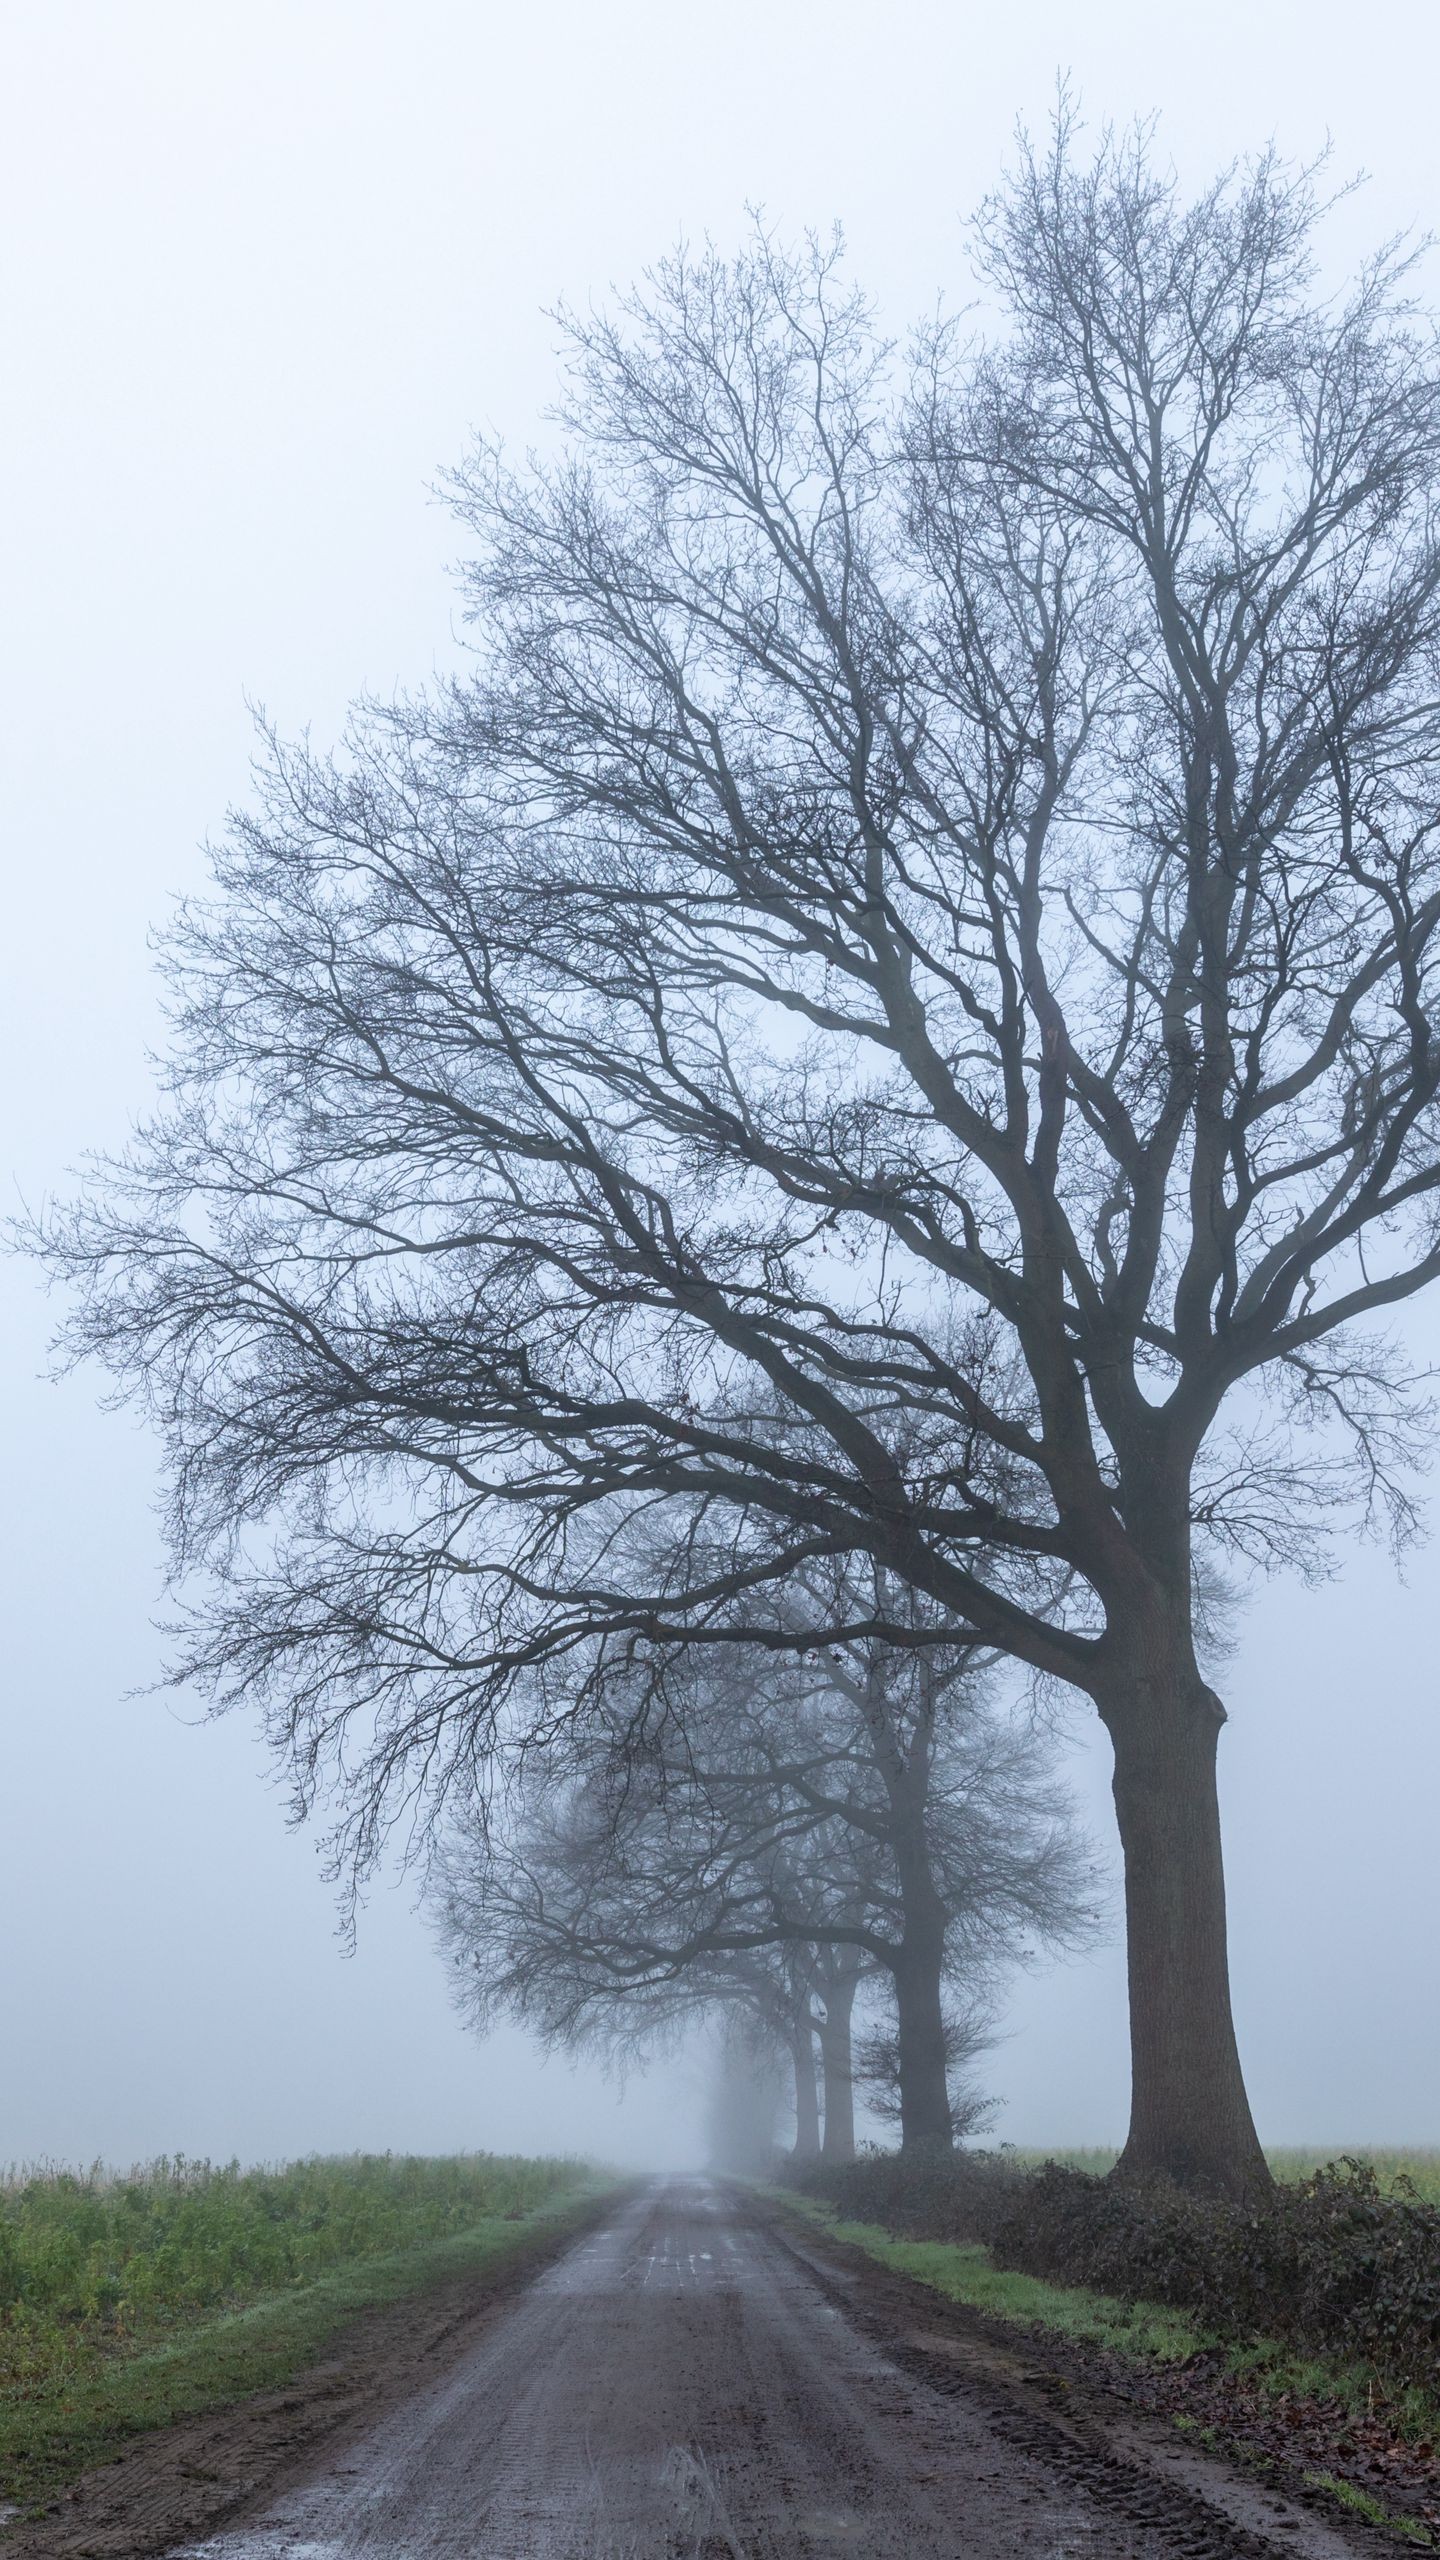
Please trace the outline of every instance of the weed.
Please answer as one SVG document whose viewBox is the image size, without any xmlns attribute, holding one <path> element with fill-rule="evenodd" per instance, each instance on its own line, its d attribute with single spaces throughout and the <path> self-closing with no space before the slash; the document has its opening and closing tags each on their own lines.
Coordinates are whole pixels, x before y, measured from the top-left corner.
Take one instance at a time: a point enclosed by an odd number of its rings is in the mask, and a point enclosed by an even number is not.
<svg viewBox="0 0 1440 2560">
<path fill-rule="evenodd" d="M 168 2160 L 125 2178 L 54 2171 L 11 2178 L 0 2191 L 0 2492 L 29 2505 L 136 2434 L 286 2381 L 362 2310 L 521 2255 L 597 2189 L 597 2179 L 577 2162 L 469 2156 L 430 2160 L 387 2157 L 313 2160 L 260 2171 Z"/>
<path fill-rule="evenodd" d="M 1373 2524 L 1385 2527 L 1429 2548 L 1433 2548 L 1433 2537 L 1427 2525 L 1417 2519 L 1392 2512 L 1366 2490 L 1329 2472 L 1309 2471 L 1304 2475 L 1307 2486 L 1327 2492 L 1346 2508 Z"/>
</svg>

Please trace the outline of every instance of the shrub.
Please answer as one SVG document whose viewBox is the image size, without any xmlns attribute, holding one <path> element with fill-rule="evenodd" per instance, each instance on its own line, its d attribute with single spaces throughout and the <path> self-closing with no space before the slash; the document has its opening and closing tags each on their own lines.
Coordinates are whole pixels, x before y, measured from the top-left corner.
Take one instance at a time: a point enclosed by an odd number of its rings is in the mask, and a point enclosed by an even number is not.
<svg viewBox="0 0 1440 2560">
<path fill-rule="evenodd" d="M 834 2205 L 844 2218 L 877 2224 L 898 2235 L 953 2243 L 990 2242 L 1030 2181 L 1001 2154 L 937 2147 L 900 2153 L 866 2148 L 850 2163 L 838 2166 L 786 2163 L 785 2181 Z"/>
<path fill-rule="evenodd" d="M 1127 2186 L 1051 2162 L 1037 2168 L 1006 2155 L 941 2150 L 929 2155 L 869 2152 L 845 2167 L 788 2167 L 787 2181 L 830 2202 L 847 2219 L 874 2223 L 903 2238 L 988 2245 L 996 2267 L 1137 2302 L 1160 2303 L 1192 2312 L 1201 2326 L 1227 2340 L 1276 2339 L 1306 2353 L 1367 2365 L 1389 2385 L 1440 2394 L 1440 2206 L 1420 2196 L 1403 2175 L 1384 2186 L 1371 2163 L 1349 2158 L 1277 2187 L 1258 2202 L 1242 2205 L 1190 2193 L 1161 2182 Z"/>
<path fill-rule="evenodd" d="M 1185 2307 L 1220 2335 L 1276 2337 L 1311 2353 L 1364 2362 L 1398 2385 L 1440 2386 L 1440 2208 L 1420 2199 L 1403 2180 L 1386 2193 L 1370 2164 L 1347 2158 L 1244 2206 L 1162 2185 L 1121 2186 L 1051 2165 L 1022 2180 L 990 2239 L 997 2265 L 1066 2282 Z"/>
</svg>

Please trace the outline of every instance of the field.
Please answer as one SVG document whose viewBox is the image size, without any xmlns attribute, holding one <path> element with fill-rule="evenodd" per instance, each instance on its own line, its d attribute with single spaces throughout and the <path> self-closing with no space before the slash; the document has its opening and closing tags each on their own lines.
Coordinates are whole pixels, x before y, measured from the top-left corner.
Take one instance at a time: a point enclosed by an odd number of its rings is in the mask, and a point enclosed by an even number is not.
<svg viewBox="0 0 1440 2560">
<path fill-rule="evenodd" d="M 0 2493 L 26 2502 L 136 2431 L 286 2379 L 360 2310 L 464 2270 L 499 2263 L 596 2189 L 596 2178 L 578 2162 L 479 2155 L 435 2159 L 367 2156 L 305 2161 L 267 2170 L 165 2159 L 129 2174 L 13 2173 L 0 2181 Z"/>
</svg>

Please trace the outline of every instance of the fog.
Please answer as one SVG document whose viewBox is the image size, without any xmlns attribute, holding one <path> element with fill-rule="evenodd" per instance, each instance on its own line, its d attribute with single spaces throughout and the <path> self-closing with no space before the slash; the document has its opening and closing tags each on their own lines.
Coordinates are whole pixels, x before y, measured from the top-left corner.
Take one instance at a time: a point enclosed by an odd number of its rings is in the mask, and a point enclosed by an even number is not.
<svg viewBox="0 0 1440 2560">
<path fill-rule="evenodd" d="M 726 9 L 334 0 L 73 6 L 11 12 L 2 81 L 7 399 L 4 408 L 4 1170 L 31 1203 L 143 1106 L 156 1017 L 146 929 L 201 871 L 197 843 L 245 788 L 250 698 L 326 738 L 355 691 L 421 680 L 452 648 L 451 528 L 429 487 L 478 424 L 532 437 L 554 378 L 551 304 L 620 286 L 684 232 L 733 240 L 752 201 L 783 227 L 845 221 L 855 265 L 896 323 L 966 289 L 961 217 L 998 172 L 1016 113 L 1043 118 L 1058 68 L 1069 68 L 1093 118 L 1152 109 L 1187 176 L 1263 139 L 1374 174 L 1331 222 L 1336 265 L 1396 227 L 1440 220 L 1434 149 L 1435 17 L 1420 6 L 1216 5 L 1199 16 L 1107 0 L 1086 7 L 732 0 Z M 147 1688 L 159 1661 L 153 1447 L 134 1419 L 100 1413 L 94 1380 L 41 1383 L 48 1314 L 25 1268 L 3 1266 L 5 1685 L 0 1773 L 0 2157 L 285 2156 L 313 2148 L 576 2148 L 667 2163 L 695 2156 L 705 2094 L 693 2055 L 617 2087 L 504 2034 L 480 2046 L 459 2031 L 411 1884 L 378 1885 L 347 1959 L 311 1839 L 292 1831 L 254 1735 Z M 1342 1543 L 1325 1586 L 1270 1585 L 1250 1601 L 1223 1681 L 1233 1720 L 1222 1750 L 1239 2034 L 1266 2139 L 1440 2141 L 1435 1825 L 1440 1796 L 1432 1547 L 1399 1576 L 1383 1550 Z M 1116 1932 L 1094 1955 L 1019 1983 L 991 2073 L 1011 2140 L 1106 2141 L 1124 2129 L 1123 1961 Z M 1077 1708 L 1068 1749 L 1083 1800 L 1109 1840 L 1104 1740 Z"/>
</svg>

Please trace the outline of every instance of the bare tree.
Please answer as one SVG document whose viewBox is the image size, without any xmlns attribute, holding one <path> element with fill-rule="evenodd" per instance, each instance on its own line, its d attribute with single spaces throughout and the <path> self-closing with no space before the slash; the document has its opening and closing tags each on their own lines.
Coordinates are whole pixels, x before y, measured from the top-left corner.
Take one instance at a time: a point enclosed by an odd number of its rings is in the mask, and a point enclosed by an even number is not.
<svg viewBox="0 0 1440 2560">
<path fill-rule="evenodd" d="M 853 2024 L 856 1998 L 866 1971 L 864 1952 L 847 1946 L 819 1945 L 812 1960 L 812 2021 L 820 2052 L 824 2099 L 823 2129 L 820 2156 L 827 2165 L 841 2164 L 855 2157 L 856 2140 Z"/>
<path fill-rule="evenodd" d="M 722 2171 L 751 2176 L 769 2169 L 774 2158 L 780 2102 L 778 2052 L 759 2015 L 735 2009 L 724 2012 L 714 2056 L 708 2110 L 709 2153 L 712 2165 Z"/>
<path fill-rule="evenodd" d="M 92 1205 L 52 1229 L 49 1249 L 85 1292 L 71 1338 L 149 1393 L 169 1443 L 176 1557 L 211 1574 L 180 1670 L 265 1703 L 303 1800 L 335 1778 L 344 1857 L 364 1865 L 401 1806 L 423 1812 L 516 1730 L 577 1712 L 636 1647 L 736 1641 L 737 1601 L 844 1556 L 1095 1703 L 1112 1742 L 1127 1899 L 1134 2099 L 1123 2166 L 1244 2188 L 1265 2178 L 1232 2032 L 1215 1756 L 1223 1710 L 1203 1667 L 1194 1593 L 1201 1548 L 1305 1564 L 1337 1505 L 1378 1505 L 1402 1532 L 1423 1410 L 1372 1328 L 1437 1275 L 1437 373 L 1398 252 L 1380 256 L 1338 302 L 1313 290 L 1314 186 L 1265 158 L 1186 203 L 1139 135 L 1082 158 L 1066 116 L 979 220 L 994 343 L 933 329 L 902 368 L 825 251 L 674 259 L 616 319 L 576 322 L 561 458 L 515 471 L 484 451 L 455 485 L 473 536 L 474 673 L 436 697 L 363 719 L 338 763 L 275 745 L 257 802 L 217 858 L 218 896 L 177 928 L 174 1102 Z M 904 1607 L 862 1632 L 914 1644 Z"/>
<path fill-rule="evenodd" d="M 467 2021 L 482 2030 L 508 2010 L 548 2043 L 599 2050 L 609 2058 L 642 2059 L 713 2017 L 735 2021 L 735 2034 L 756 2036 L 790 2062 L 796 2161 L 847 2159 L 855 2154 L 852 2006 L 866 1956 L 859 1945 L 801 1934 L 861 1924 L 862 1897 L 844 1894 L 835 1859 L 784 1858 L 783 1888 L 777 1892 L 777 1842 L 752 1836 L 747 1846 L 732 1823 L 722 1850 L 713 1823 L 702 1828 L 646 1789 L 597 1806 L 593 1784 L 533 1811 L 510 1838 L 499 1839 L 487 1818 L 482 1839 L 462 1829 L 441 1853 L 441 1931 Z"/>
<path fill-rule="evenodd" d="M 664 1990 L 701 2017 L 713 2012 L 747 2018 L 789 2062 L 794 2111 L 793 2159 L 799 2162 L 853 2158 L 855 2149 L 853 2076 L 850 2023 L 856 1985 L 864 1962 L 856 1950 L 788 1941 L 704 1955 Z"/>
<path fill-rule="evenodd" d="M 962 2002 L 947 2002 L 943 2024 L 952 2129 L 956 2139 L 964 2141 L 991 2130 L 1001 2102 L 983 2091 L 974 2077 L 974 2064 L 995 2043 L 997 2031 L 993 2001 L 973 1994 Z M 880 2119 L 899 2125 L 902 2120 L 901 2050 L 894 2021 L 877 2024 L 865 2034 L 854 2057 L 854 2074 L 864 2088 L 869 2109 Z"/>
<path fill-rule="evenodd" d="M 767 2023 L 796 2053 L 797 2118 L 809 2122 L 800 2084 L 817 2034 L 825 2067 L 825 2152 L 838 2157 L 854 2149 L 850 2018 L 862 1969 L 878 1969 L 895 2000 L 898 2112 L 904 2144 L 948 2142 L 951 2133 L 945 1993 L 947 1977 L 972 1995 L 1030 1942 L 1072 1940 L 1087 1924 L 1088 1863 L 1049 1775 L 1042 1739 L 990 1710 L 977 1695 L 968 1647 L 915 1654 L 874 1646 L 830 1647 L 818 1663 L 769 1664 L 730 1653 L 687 1680 L 670 1725 L 593 1734 L 576 1751 L 577 1776 L 562 1790 L 548 1770 L 519 1818 L 500 1834 L 486 1815 L 457 1825 L 443 1857 L 442 1938 L 460 1966 L 460 1999 L 478 2025 L 509 2008 L 548 2038 L 637 2045 L 690 2009 L 734 1996 L 766 2008 Z M 766 1950 L 789 1958 L 780 1969 L 753 1961 Z"/>
<path fill-rule="evenodd" d="M 698 2027 L 719 2022 L 720 2055 L 784 2057 L 790 2065 L 794 2115 L 793 2159 L 812 2162 L 823 2153 L 821 2087 L 817 2072 L 819 1952 L 799 1939 L 714 1936 L 665 1957 L 653 1935 L 653 1891 L 662 1868 L 653 1834 L 626 1788 L 614 1799 L 605 1780 L 593 1776 L 559 1795 L 548 1777 L 510 1810 L 510 1828 L 498 1834 L 489 1815 L 458 1826 L 444 1845 L 437 1873 L 439 1929 L 444 1950 L 458 1974 L 457 2003 L 468 2023 L 483 2033 L 508 2012 L 548 2044 L 596 2053 L 625 2068 L 682 2043 Z M 606 1910 L 593 1941 L 581 1915 L 598 1892 Z M 838 1974 L 854 1961 L 850 1950 L 832 1954 L 830 1970 Z M 625 1889 L 632 1891 L 635 1919 L 626 1932 Z M 688 1891 L 696 1880 L 687 1869 L 681 1880 Z M 849 2097 L 853 2149 L 853 2090 Z"/>
</svg>

